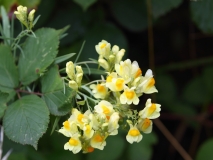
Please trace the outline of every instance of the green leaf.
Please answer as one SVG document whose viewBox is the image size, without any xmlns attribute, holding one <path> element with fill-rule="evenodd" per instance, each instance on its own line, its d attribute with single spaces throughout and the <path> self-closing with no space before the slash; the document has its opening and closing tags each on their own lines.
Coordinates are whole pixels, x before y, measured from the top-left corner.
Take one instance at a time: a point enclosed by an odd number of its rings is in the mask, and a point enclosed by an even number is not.
<svg viewBox="0 0 213 160">
<path fill-rule="evenodd" d="M 74 2 L 75 2 L 81 6 L 83 10 L 87 10 L 90 6 L 96 2 L 98 0 L 74 0 Z"/>
<path fill-rule="evenodd" d="M 40 2 L 40 0 L 17 0 L 18 2 L 18 4 L 29 7 L 30 8 L 37 6 Z"/>
<path fill-rule="evenodd" d="M 11 49 L 6 46 L 2 45 L 0 45 L 0 77 L 0 86 L 2 86 L 8 88 L 16 88 L 18 85 L 18 71 L 15 65 L 14 60 L 12 56 L 12 54 L 10 50 Z"/>
<path fill-rule="evenodd" d="M 6 105 L 7 99 L 9 95 L 8 93 L 4 93 L 0 91 L 0 118 L 2 118 L 7 107 Z"/>
<path fill-rule="evenodd" d="M 39 78 L 39 75 L 43 73 L 46 69 L 54 60 L 58 52 L 57 50 L 59 44 L 58 33 L 56 30 L 48 28 L 44 28 L 40 29 L 35 32 L 36 38 L 34 37 L 30 37 L 27 39 L 23 48 L 23 52 L 25 52 L 20 56 L 19 65 L 20 81 L 25 85 L 29 84 Z"/>
<path fill-rule="evenodd" d="M 205 85 L 204 84 L 203 78 L 201 77 L 197 77 L 193 79 L 188 83 L 183 92 L 183 96 L 184 100 L 185 100 L 190 103 L 196 105 L 201 105 L 209 101 L 210 96 Z"/>
<path fill-rule="evenodd" d="M 75 55 L 77 53 L 69 53 L 71 54 L 64 55 L 56 58 L 55 60 L 55 64 L 58 64 L 69 59 Z"/>
<path fill-rule="evenodd" d="M 42 86 L 42 91 L 43 95 L 42 97 L 45 101 L 49 109 L 51 114 L 58 116 L 61 116 L 66 114 L 71 111 L 73 104 L 74 103 L 73 98 L 75 95 L 75 91 L 70 88 L 65 86 L 65 89 L 64 86 L 63 81 L 59 75 L 58 69 L 57 66 L 54 66 L 49 69 L 49 70 L 42 78 L 41 82 Z"/>
<path fill-rule="evenodd" d="M 213 143 L 213 138 L 209 139 L 202 144 L 199 149 L 196 156 L 196 160 L 208 160 L 212 159 L 209 157 L 213 157 L 213 151 L 212 153 Z"/>
<path fill-rule="evenodd" d="M 213 1 L 211 0 L 200 0 L 198 1 L 191 1 L 190 3 L 190 7 L 191 11 L 192 19 L 201 30 L 206 33 L 213 33 Z"/>
<path fill-rule="evenodd" d="M 146 1 L 139 1 L 125 0 L 126 1 L 120 0 L 116 0 L 111 3 L 111 9 L 112 13 L 117 21 L 126 28 L 130 30 L 130 31 L 134 31 L 136 32 L 141 31 L 147 28 L 147 16 Z"/>
<path fill-rule="evenodd" d="M 157 18 L 165 14 L 174 8 L 178 7 L 182 2 L 182 0 L 160 0 L 162 1 L 156 0 L 152 0 L 152 13 L 155 19 L 156 18 Z"/>
<path fill-rule="evenodd" d="M 138 160 L 150 160 L 153 152 L 152 145 L 156 143 L 157 143 L 157 138 L 155 134 L 153 133 L 149 134 L 143 134 L 143 140 L 138 143 L 134 143 L 130 145 L 129 145 L 128 149 L 128 153 L 129 159 Z"/>
<path fill-rule="evenodd" d="M 49 120 L 49 112 L 47 107 L 45 103 L 42 99 L 35 95 L 27 95 L 29 96 L 25 96 L 11 104 L 7 109 L 3 120 L 3 124 L 5 131 L 5 133 L 9 139 L 22 144 L 27 144 L 32 145 L 36 150 L 37 148 L 37 143 L 39 139 L 46 131 L 48 126 Z"/>
<path fill-rule="evenodd" d="M 126 143 L 124 139 L 120 136 L 116 135 L 117 136 L 111 136 L 106 139 L 106 141 L 107 145 L 105 147 L 103 151 L 99 150 L 96 150 L 92 153 L 88 154 L 87 160 L 101 159 L 102 160 L 115 160 L 119 159 L 120 155 L 121 156 L 124 149 L 125 143 Z"/>
<path fill-rule="evenodd" d="M 2 21 L 3 27 L 3 31 L 2 35 L 6 37 L 4 38 L 11 38 L 10 29 L 10 25 L 8 16 L 6 11 L 4 7 L 2 5 L 1 7 L 1 11 Z M 4 43 L 10 45 L 10 40 L 4 40 Z"/>
</svg>

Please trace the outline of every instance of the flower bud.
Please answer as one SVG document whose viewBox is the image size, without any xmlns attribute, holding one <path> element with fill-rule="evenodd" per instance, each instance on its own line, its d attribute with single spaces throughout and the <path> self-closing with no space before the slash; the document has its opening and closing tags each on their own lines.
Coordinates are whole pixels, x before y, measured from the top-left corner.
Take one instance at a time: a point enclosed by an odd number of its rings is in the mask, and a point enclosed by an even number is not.
<svg viewBox="0 0 213 160">
<path fill-rule="evenodd" d="M 83 73 L 78 73 L 76 76 L 76 81 L 79 87 L 80 85 L 81 87 L 81 82 L 83 77 Z"/>
<path fill-rule="evenodd" d="M 74 69 L 74 65 L 72 61 L 70 61 L 66 63 L 66 72 L 69 78 L 73 80 L 75 78 Z"/>
<path fill-rule="evenodd" d="M 75 81 L 71 80 L 73 81 L 69 81 L 69 87 L 73 89 L 74 90 L 78 90 L 78 85 Z"/>
<path fill-rule="evenodd" d="M 116 63 L 120 63 L 120 62 L 122 59 L 124 55 L 125 51 L 126 50 L 122 49 L 116 54 Z"/>
<path fill-rule="evenodd" d="M 119 50 L 119 47 L 116 45 L 114 45 L 112 49 L 112 51 L 115 55 Z"/>
<path fill-rule="evenodd" d="M 76 68 L 77 74 L 82 73 L 83 75 L 83 71 L 81 66 L 76 66 Z"/>
<path fill-rule="evenodd" d="M 112 62 L 114 62 L 115 58 L 115 56 L 114 55 L 110 55 L 109 57 L 109 61 Z"/>
<path fill-rule="evenodd" d="M 98 61 L 101 67 L 102 67 L 106 70 L 108 71 L 109 70 L 109 66 L 108 62 L 104 59 L 99 59 Z"/>
</svg>

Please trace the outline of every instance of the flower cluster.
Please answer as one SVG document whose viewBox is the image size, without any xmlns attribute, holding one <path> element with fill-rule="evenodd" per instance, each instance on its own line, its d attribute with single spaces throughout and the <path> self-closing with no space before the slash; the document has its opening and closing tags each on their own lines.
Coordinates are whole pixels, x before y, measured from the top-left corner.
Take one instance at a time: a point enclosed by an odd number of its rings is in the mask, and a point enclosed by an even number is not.
<svg viewBox="0 0 213 160">
<path fill-rule="evenodd" d="M 85 153 L 91 152 L 95 149 L 103 150 L 103 149 L 106 144 L 106 138 L 109 136 L 113 136 L 118 134 L 118 129 L 121 121 L 125 120 L 129 124 L 130 128 L 125 139 L 130 143 L 142 141 L 142 132 L 146 134 L 152 132 L 152 119 L 158 118 L 160 116 L 161 104 L 152 103 L 151 99 L 147 99 L 144 109 L 139 111 L 130 108 L 130 104 L 138 105 L 140 100 L 138 98 L 144 94 L 150 94 L 156 92 L 155 83 L 152 72 L 149 68 L 143 77 L 142 75 L 142 71 L 136 61 L 132 62 L 129 59 L 122 61 L 125 51 L 124 49 L 119 50 L 119 47 L 115 45 L 111 49 L 111 44 L 104 40 L 103 40 L 94 47 L 99 55 L 98 65 L 104 68 L 107 75 L 105 79 L 98 80 L 82 85 L 81 82 L 83 76 L 83 72 L 81 67 L 74 64 L 71 61 L 66 64 L 66 71 L 69 78 L 69 86 L 73 89 L 77 91 L 76 100 L 84 98 L 82 102 L 87 102 L 81 104 L 77 102 L 79 109 L 73 108 L 72 113 L 69 119 L 63 123 L 63 127 L 58 131 L 71 139 L 65 144 L 64 149 L 72 151 L 74 153 L 78 153 L 81 149 Z M 85 103 L 88 108 L 86 111 L 83 107 L 80 111 L 80 105 L 85 106 Z M 92 101 L 95 107 L 90 107 Z M 86 95 L 85 91 L 89 92 Z M 76 74 L 74 69 L 74 68 L 76 68 Z"/>
<path fill-rule="evenodd" d="M 31 10 L 29 14 L 27 12 L 27 7 L 25 7 L 20 5 L 17 7 L 17 11 L 14 12 L 14 13 L 19 21 L 28 29 L 31 30 L 33 28 L 33 24 L 35 9 Z"/>
</svg>

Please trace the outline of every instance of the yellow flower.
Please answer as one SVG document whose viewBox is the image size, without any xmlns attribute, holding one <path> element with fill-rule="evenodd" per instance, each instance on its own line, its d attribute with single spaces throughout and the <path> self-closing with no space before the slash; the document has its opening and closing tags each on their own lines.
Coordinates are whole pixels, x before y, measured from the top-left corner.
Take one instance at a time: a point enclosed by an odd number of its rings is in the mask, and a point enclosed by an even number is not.
<svg viewBox="0 0 213 160">
<path fill-rule="evenodd" d="M 119 124 L 118 123 L 120 116 L 119 118 L 119 113 L 118 112 L 114 112 L 110 117 L 108 125 L 108 131 L 109 135 L 117 135 L 118 133 Z"/>
<path fill-rule="evenodd" d="M 113 78 L 109 81 L 112 81 L 110 83 L 106 82 L 109 84 L 107 85 L 111 91 L 115 92 L 122 91 L 124 89 L 125 85 L 125 80 L 122 78 Z M 109 75 L 107 80 L 108 82 L 109 80 Z"/>
<path fill-rule="evenodd" d="M 69 141 L 64 145 L 64 149 L 66 150 L 70 150 L 71 151 L 75 154 L 79 152 L 82 148 L 81 142 L 78 137 L 79 136 L 75 136 L 71 137 Z"/>
<path fill-rule="evenodd" d="M 115 112 L 111 103 L 107 101 L 103 100 L 99 102 L 98 105 L 97 104 L 94 108 L 96 113 L 100 114 L 104 114 L 108 120 L 112 114 L 113 113 Z"/>
<path fill-rule="evenodd" d="M 102 133 L 96 132 L 91 139 L 90 143 L 93 148 L 97 148 L 98 149 L 103 150 L 103 148 L 104 148 L 106 144 L 105 137 L 102 135 L 100 134 Z"/>
<path fill-rule="evenodd" d="M 156 92 L 158 92 L 155 86 L 154 87 L 155 83 L 155 79 L 153 77 L 152 70 L 149 69 L 149 71 L 148 69 L 145 75 L 145 78 L 144 76 L 142 82 L 143 86 L 142 84 L 142 89 L 144 93 L 149 94 Z"/>
<path fill-rule="evenodd" d="M 146 118 L 144 119 L 139 119 L 138 128 L 145 133 L 151 133 L 152 129 L 152 125 L 153 123 L 150 119 Z"/>
<path fill-rule="evenodd" d="M 131 79 L 131 75 L 132 67 L 130 59 L 128 59 L 124 61 L 119 62 L 121 63 L 119 64 L 115 64 L 115 69 L 118 75 L 122 77 L 125 81 L 125 83 L 128 83 Z"/>
<path fill-rule="evenodd" d="M 133 124 L 129 124 L 130 126 L 130 130 L 129 130 L 127 135 L 126 138 L 128 142 L 132 144 L 133 142 L 137 142 L 137 143 L 141 141 L 142 140 L 142 136 L 140 132 L 137 128 L 138 127 L 131 125 Z"/>
<path fill-rule="evenodd" d="M 69 137 L 70 137 L 74 135 L 79 133 L 78 130 L 76 123 L 74 121 L 70 121 L 68 120 L 64 122 L 63 121 L 63 126 L 58 132 L 62 133 L 64 136 Z"/>
<path fill-rule="evenodd" d="M 108 89 L 105 85 L 104 83 L 100 84 L 95 85 L 95 84 L 90 85 L 90 88 L 94 90 L 91 91 L 95 94 L 93 96 L 98 99 L 103 99 L 107 96 L 108 90 Z"/>
<path fill-rule="evenodd" d="M 104 40 L 102 40 L 102 41 L 98 43 L 99 44 L 95 46 L 96 52 L 101 56 L 99 57 L 104 57 L 108 59 L 108 58 L 110 54 L 111 44 Z"/>
<path fill-rule="evenodd" d="M 129 104 L 133 104 L 132 103 L 136 105 L 139 103 L 139 99 L 136 94 L 134 90 L 134 88 L 129 89 L 127 86 L 125 89 L 124 87 L 124 92 L 121 94 L 120 99 L 121 104 L 127 104 L 125 103 Z"/>
<path fill-rule="evenodd" d="M 146 103 L 146 105 L 144 109 L 139 112 L 139 116 L 143 119 L 145 118 L 152 119 L 158 118 L 160 115 L 161 107 L 160 109 L 161 105 L 160 104 L 152 103 L 151 104 L 151 99 L 148 99 Z"/>
</svg>

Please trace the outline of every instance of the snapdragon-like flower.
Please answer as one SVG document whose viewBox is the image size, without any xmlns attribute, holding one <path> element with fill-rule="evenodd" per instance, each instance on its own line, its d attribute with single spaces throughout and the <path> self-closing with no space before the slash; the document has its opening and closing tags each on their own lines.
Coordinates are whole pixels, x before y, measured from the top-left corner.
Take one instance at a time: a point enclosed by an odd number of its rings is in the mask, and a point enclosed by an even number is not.
<svg viewBox="0 0 213 160">
<path fill-rule="evenodd" d="M 137 142 L 137 143 L 141 141 L 143 136 L 141 134 L 137 127 L 132 125 L 133 124 L 129 124 L 130 126 L 130 130 L 129 130 L 127 135 L 126 138 L 128 142 L 132 144 L 133 142 Z"/>
<path fill-rule="evenodd" d="M 146 103 L 146 107 L 141 111 L 139 112 L 139 116 L 142 118 L 146 118 L 153 119 L 158 118 L 160 115 L 161 107 L 160 109 L 161 105 L 160 104 L 152 103 L 151 104 L 151 99 L 148 99 Z"/>
<path fill-rule="evenodd" d="M 130 104 L 138 105 L 140 96 L 144 94 L 150 94 L 156 92 L 155 83 L 152 72 L 149 68 L 143 77 L 142 71 L 137 62 L 129 59 L 122 61 L 125 51 L 124 49 L 119 49 L 119 47 L 115 45 L 111 48 L 111 44 L 104 40 L 103 40 L 95 46 L 96 50 L 99 55 L 98 65 L 105 69 L 107 76 L 105 77 L 101 76 L 101 80 L 97 80 L 81 85 L 83 75 L 83 71 L 81 67 L 76 65 L 72 62 L 67 62 L 66 68 L 66 72 L 69 78 L 69 86 L 77 92 L 75 99 L 79 108 L 73 108 L 72 113 L 69 119 L 63 123 L 63 127 L 58 131 L 67 137 L 70 137 L 70 141 L 65 144 L 64 148 L 73 152 L 73 153 L 77 153 L 81 150 L 85 153 L 93 152 L 96 149 L 103 150 L 106 145 L 106 139 L 110 136 L 117 136 L 120 125 L 126 126 L 126 124 L 121 124 L 126 121 L 130 127 L 125 139 L 130 143 L 139 142 L 143 139 L 142 132 L 146 134 L 151 133 L 153 125 L 152 119 L 158 118 L 160 115 L 160 104 L 155 103 L 151 103 L 151 99 L 148 99 L 143 109 L 139 112 L 130 108 Z M 89 108 L 85 111 L 85 107 Z"/>
<path fill-rule="evenodd" d="M 64 149 L 66 150 L 70 150 L 71 151 L 75 154 L 79 152 L 82 148 L 82 146 L 81 142 L 78 137 L 78 135 L 73 135 L 75 136 L 71 137 L 69 141 L 64 145 Z"/>
<path fill-rule="evenodd" d="M 121 104 L 127 104 L 125 103 L 129 104 L 133 104 L 132 103 L 136 105 L 139 103 L 139 99 L 136 94 L 134 90 L 134 86 L 133 88 L 129 88 L 127 87 L 123 90 L 125 91 L 121 94 L 120 99 Z"/>
<path fill-rule="evenodd" d="M 96 84 L 94 84 L 90 85 L 90 88 L 93 89 L 92 92 L 93 93 L 95 94 L 93 96 L 98 99 L 105 99 L 108 94 L 108 89 L 104 83 L 101 84 L 94 85 Z"/>
<path fill-rule="evenodd" d="M 149 132 L 150 134 L 152 130 L 152 126 L 153 122 L 149 119 L 148 118 L 142 119 L 140 118 L 137 126 L 141 131 L 148 134 Z"/>
<path fill-rule="evenodd" d="M 106 144 L 105 138 L 106 137 L 101 134 L 102 133 L 96 132 L 93 136 L 90 143 L 92 144 L 90 145 L 94 148 L 98 148 L 97 149 L 103 150 Z"/>
</svg>

